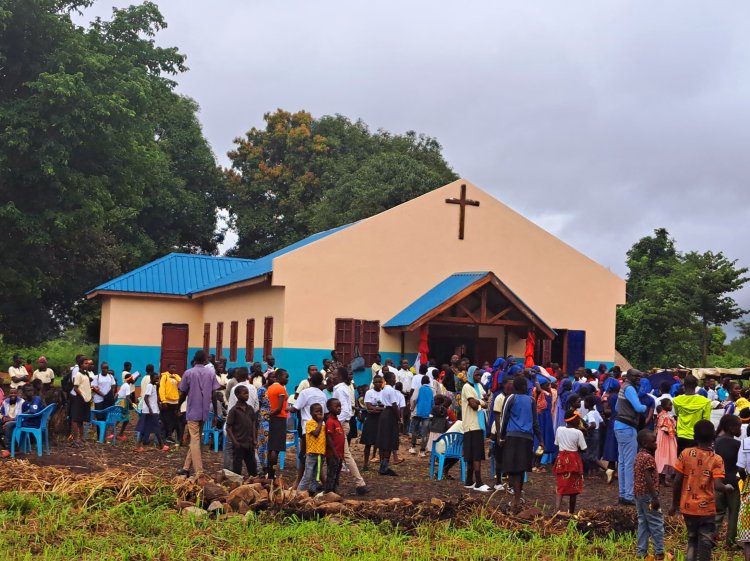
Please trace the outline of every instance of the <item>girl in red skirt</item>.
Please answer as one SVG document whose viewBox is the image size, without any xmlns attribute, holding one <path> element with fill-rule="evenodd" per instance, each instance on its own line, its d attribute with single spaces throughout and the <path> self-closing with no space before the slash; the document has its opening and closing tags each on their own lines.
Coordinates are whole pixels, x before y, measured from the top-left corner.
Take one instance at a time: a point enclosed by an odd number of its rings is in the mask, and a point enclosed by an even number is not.
<svg viewBox="0 0 750 561">
<path fill-rule="evenodd" d="M 555 444 L 559 447 L 559 452 L 553 468 L 557 481 L 557 491 L 555 507 L 555 512 L 560 512 L 563 496 L 569 496 L 569 511 L 572 515 L 575 511 L 577 495 L 583 491 L 583 464 L 580 452 L 587 448 L 583 433 L 580 429 L 580 418 L 577 411 L 570 409 L 565 412 L 565 426 L 558 426 L 555 437 Z"/>
</svg>

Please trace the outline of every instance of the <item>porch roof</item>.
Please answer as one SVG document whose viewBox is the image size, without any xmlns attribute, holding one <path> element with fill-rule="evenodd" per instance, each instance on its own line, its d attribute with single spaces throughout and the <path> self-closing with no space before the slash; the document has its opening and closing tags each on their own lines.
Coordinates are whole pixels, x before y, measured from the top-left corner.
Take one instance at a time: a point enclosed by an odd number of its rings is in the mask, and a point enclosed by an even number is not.
<svg viewBox="0 0 750 561">
<path fill-rule="evenodd" d="M 557 335 L 537 314 L 491 271 L 455 273 L 415 300 L 383 325 L 385 329 L 399 331 L 412 331 L 431 320 L 458 323 L 482 325 L 496 325 L 512 327 L 534 326 L 543 336 L 552 339 Z M 497 296 L 493 299 L 502 303 L 502 308 L 488 311 L 488 286 Z M 465 301 L 475 293 L 479 298 L 479 308 L 472 311 Z M 453 308 L 458 308 L 460 317 L 447 317 L 443 314 Z"/>
</svg>

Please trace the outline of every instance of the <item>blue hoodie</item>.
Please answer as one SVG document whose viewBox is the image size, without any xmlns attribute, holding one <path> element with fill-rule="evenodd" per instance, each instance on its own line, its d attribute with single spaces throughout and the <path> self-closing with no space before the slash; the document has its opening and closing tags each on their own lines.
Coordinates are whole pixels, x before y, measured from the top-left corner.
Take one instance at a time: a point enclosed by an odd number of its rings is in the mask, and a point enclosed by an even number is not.
<svg viewBox="0 0 750 561">
<path fill-rule="evenodd" d="M 434 396 L 433 391 L 430 385 L 424 385 L 419 388 L 416 400 L 415 412 L 414 415 L 421 418 L 427 418 L 430 416 L 434 403 Z"/>
</svg>

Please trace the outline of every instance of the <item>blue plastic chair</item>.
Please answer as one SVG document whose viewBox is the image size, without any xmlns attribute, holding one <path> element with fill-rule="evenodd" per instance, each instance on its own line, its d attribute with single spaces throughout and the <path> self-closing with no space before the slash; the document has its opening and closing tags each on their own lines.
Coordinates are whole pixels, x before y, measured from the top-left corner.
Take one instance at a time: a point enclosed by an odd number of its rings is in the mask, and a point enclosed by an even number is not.
<svg viewBox="0 0 750 561">
<path fill-rule="evenodd" d="M 107 427 L 112 427 L 113 433 L 116 437 L 117 431 L 116 427 L 118 422 L 121 422 L 124 414 L 124 408 L 115 405 L 101 410 L 91 410 L 90 417 L 90 423 L 98 428 L 99 434 L 99 438 L 98 442 L 102 443 L 105 442 Z M 115 444 L 117 439 L 113 438 L 111 443 Z"/>
<path fill-rule="evenodd" d="M 16 424 L 11 439 L 11 458 L 15 457 L 15 450 L 17 443 L 23 453 L 27 453 L 30 447 L 30 436 L 34 436 L 37 446 L 37 453 L 40 458 L 43 454 L 43 445 L 46 446 L 47 453 L 50 454 L 49 444 L 48 427 L 49 419 L 56 408 L 56 404 L 52 403 L 37 414 L 20 414 L 16 416 Z M 24 426 L 24 422 L 28 423 L 32 419 L 40 419 L 39 427 Z"/>
<path fill-rule="evenodd" d="M 213 426 L 213 422 L 215 415 L 214 411 L 209 411 L 209 415 L 203 426 L 203 438 L 202 443 L 205 445 L 209 444 L 210 438 L 213 437 L 214 441 L 214 452 L 218 452 L 223 438 L 223 433 L 222 429 Z M 222 417 L 217 417 L 220 422 Z"/>
<path fill-rule="evenodd" d="M 445 459 L 450 458 L 459 459 L 461 466 L 461 480 L 465 482 L 466 470 L 466 465 L 462 455 L 463 443 L 463 434 L 458 432 L 446 433 L 442 435 L 432 443 L 432 448 L 430 460 L 430 479 L 433 479 L 436 459 L 438 463 L 437 470 L 437 480 L 442 480 Z M 437 452 L 437 444 L 442 441 L 445 446 L 445 450 L 442 454 Z"/>
<path fill-rule="evenodd" d="M 287 435 L 292 435 L 294 440 L 286 440 L 286 449 L 294 447 L 297 453 L 299 450 L 299 440 L 298 419 L 297 415 L 292 415 L 288 418 L 287 425 Z M 279 462 L 280 470 L 284 470 L 285 458 L 286 452 L 279 452 Z M 297 459 L 296 464 L 298 469 L 300 466 L 299 453 L 296 454 Z"/>
</svg>

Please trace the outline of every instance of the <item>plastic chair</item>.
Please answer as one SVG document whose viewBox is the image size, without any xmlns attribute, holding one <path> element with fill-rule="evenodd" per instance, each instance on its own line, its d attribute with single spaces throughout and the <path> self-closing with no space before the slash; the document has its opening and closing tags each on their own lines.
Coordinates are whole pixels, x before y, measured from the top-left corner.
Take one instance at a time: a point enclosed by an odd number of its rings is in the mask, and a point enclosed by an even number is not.
<svg viewBox="0 0 750 561">
<path fill-rule="evenodd" d="M 442 480 L 445 458 L 460 459 L 461 469 L 461 480 L 465 481 L 466 467 L 462 452 L 463 446 L 463 434 L 458 432 L 446 433 L 442 435 L 432 443 L 432 449 L 430 459 L 430 479 L 433 479 L 436 459 L 438 463 L 437 470 L 437 480 Z M 445 446 L 445 450 L 442 454 L 437 452 L 437 444 L 442 441 Z"/>
<path fill-rule="evenodd" d="M 209 415 L 205 423 L 204 421 L 202 443 L 205 445 L 209 444 L 210 438 L 213 437 L 214 441 L 214 452 L 218 452 L 223 436 L 223 432 L 221 428 L 215 427 L 213 426 L 213 422 L 215 415 L 214 411 L 209 411 Z M 217 417 L 218 421 L 222 421 L 222 417 Z"/>
<path fill-rule="evenodd" d="M 287 435 L 292 435 L 294 440 L 286 440 L 286 446 L 287 449 L 294 447 L 295 451 L 299 451 L 299 444 L 298 415 L 289 415 L 287 422 Z M 286 452 L 284 451 L 279 453 L 279 462 L 280 470 L 284 470 Z M 299 454 L 296 454 L 297 458 L 296 464 L 298 469 L 300 466 Z"/>
<path fill-rule="evenodd" d="M 23 453 L 27 453 L 30 446 L 30 442 L 29 437 L 33 435 L 37 445 L 37 453 L 40 458 L 43 454 L 43 445 L 46 446 L 47 453 L 50 453 L 49 445 L 48 426 L 50 416 L 52 415 L 56 408 L 56 404 L 52 403 L 36 414 L 20 414 L 16 416 L 16 424 L 11 439 L 11 457 L 15 457 L 15 448 L 17 443 Z M 24 426 L 24 422 L 28 423 L 32 419 L 40 419 L 39 427 Z"/>
<path fill-rule="evenodd" d="M 102 443 L 105 442 L 107 427 L 112 427 L 113 433 L 116 437 L 117 431 L 116 427 L 118 422 L 121 422 L 124 412 L 123 408 L 115 405 L 101 410 L 91 410 L 90 417 L 90 423 L 98 428 L 99 436 L 98 442 Z M 112 444 L 115 444 L 117 439 L 113 437 Z"/>
</svg>

